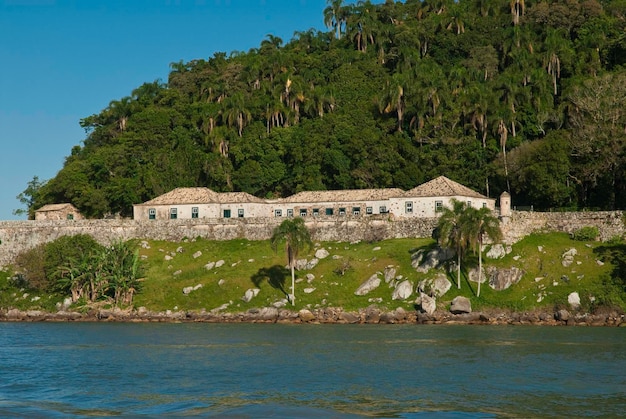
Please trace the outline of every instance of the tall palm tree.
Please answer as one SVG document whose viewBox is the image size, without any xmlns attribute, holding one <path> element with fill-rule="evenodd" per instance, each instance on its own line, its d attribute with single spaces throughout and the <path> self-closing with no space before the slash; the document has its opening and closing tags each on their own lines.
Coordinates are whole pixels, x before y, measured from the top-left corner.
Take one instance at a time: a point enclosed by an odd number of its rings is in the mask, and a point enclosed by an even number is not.
<svg viewBox="0 0 626 419">
<path fill-rule="evenodd" d="M 485 207 L 479 209 L 468 207 L 465 214 L 462 228 L 467 236 L 469 247 L 475 251 L 478 250 L 479 260 L 479 266 L 478 270 L 479 274 L 478 280 L 477 297 L 480 297 L 480 288 L 482 280 L 482 253 L 483 241 L 485 236 L 493 242 L 501 240 L 502 236 L 502 232 L 500 228 L 500 223 L 497 217 L 494 216 L 489 208 Z"/>
<path fill-rule="evenodd" d="M 466 217 L 468 207 L 466 203 L 455 199 L 451 199 L 452 208 L 444 207 L 437 226 L 439 244 L 443 247 L 450 247 L 455 248 L 457 256 L 457 287 L 459 290 L 461 286 L 460 282 L 461 264 L 462 255 L 468 246 L 468 239 L 466 233 L 463 228 L 464 224 L 464 217 Z"/>
<path fill-rule="evenodd" d="M 304 219 L 298 218 L 284 220 L 279 226 L 274 229 L 270 242 L 272 249 L 276 252 L 279 244 L 284 240 L 289 265 L 291 272 L 291 277 L 292 281 L 290 298 L 292 305 L 295 305 L 295 266 L 299 253 L 306 248 L 312 248 L 312 243 L 310 234 L 304 223 Z"/>
</svg>

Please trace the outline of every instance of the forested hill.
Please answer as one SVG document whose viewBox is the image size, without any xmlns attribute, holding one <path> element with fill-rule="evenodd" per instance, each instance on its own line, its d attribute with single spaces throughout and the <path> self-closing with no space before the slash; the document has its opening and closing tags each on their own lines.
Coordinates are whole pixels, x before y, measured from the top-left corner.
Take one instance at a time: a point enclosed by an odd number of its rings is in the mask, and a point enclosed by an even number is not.
<svg viewBox="0 0 626 419">
<path fill-rule="evenodd" d="M 270 35 L 248 52 L 217 53 L 210 58 L 172 64 L 167 83 L 157 81 L 139 86 L 127 97 L 113 100 L 104 111 L 80 120 L 87 133 L 83 145 L 73 148 L 61 171 L 36 192 L 33 208 L 53 202 L 73 202 L 85 215 L 132 214 L 132 204 L 142 202 L 177 187 L 206 186 L 218 191 L 245 191 L 261 197 L 285 196 L 301 190 L 394 187 L 408 189 L 442 174 L 493 197 L 509 189 L 515 205 L 533 205 L 537 208 L 568 207 L 626 208 L 626 1 L 568 0 L 551 1 L 441 0 L 349 4 L 340 0 L 331 0 L 323 12 L 329 31 L 302 30 L 287 42 Z"/>
</svg>

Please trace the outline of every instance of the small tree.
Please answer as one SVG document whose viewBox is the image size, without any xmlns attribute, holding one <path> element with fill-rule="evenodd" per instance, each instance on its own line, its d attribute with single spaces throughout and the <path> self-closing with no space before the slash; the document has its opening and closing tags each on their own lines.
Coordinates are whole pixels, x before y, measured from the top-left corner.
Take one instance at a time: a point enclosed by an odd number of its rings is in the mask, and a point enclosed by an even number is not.
<svg viewBox="0 0 626 419">
<path fill-rule="evenodd" d="M 437 240 L 442 247 L 454 248 L 457 255 L 457 287 L 459 290 L 461 286 L 460 282 L 461 262 L 462 256 L 468 245 L 468 239 L 463 228 L 464 219 L 468 208 L 465 202 L 451 199 L 452 208 L 444 207 L 437 226 L 438 234 Z"/>
<path fill-rule="evenodd" d="M 483 240 L 486 235 L 493 243 L 502 239 L 502 232 L 500 228 L 500 223 L 497 217 L 492 214 L 491 210 L 485 207 L 478 209 L 472 207 L 468 207 L 463 218 L 462 228 L 467 236 L 469 247 L 475 251 L 478 250 L 479 260 L 479 273 L 478 280 L 477 297 L 480 297 L 480 288 L 482 280 L 482 254 Z"/>
<path fill-rule="evenodd" d="M 26 189 L 15 197 L 18 199 L 21 204 L 26 206 L 26 208 L 21 208 L 13 210 L 13 215 L 27 215 L 28 219 L 34 219 L 34 212 L 35 206 L 40 194 L 41 187 L 45 185 L 47 181 L 40 181 L 38 176 L 34 176 L 32 180 L 28 182 Z"/>
<path fill-rule="evenodd" d="M 306 227 L 302 218 L 285 219 L 279 226 L 274 229 L 270 242 L 275 253 L 280 242 L 285 241 L 285 247 L 292 280 L 291 293 L 290 299 L 293 306 L 295 303 L 295 266 L 299 253 L 306 248 L 312 248 L 312 243 L 309 231 Z"/>
</svg>

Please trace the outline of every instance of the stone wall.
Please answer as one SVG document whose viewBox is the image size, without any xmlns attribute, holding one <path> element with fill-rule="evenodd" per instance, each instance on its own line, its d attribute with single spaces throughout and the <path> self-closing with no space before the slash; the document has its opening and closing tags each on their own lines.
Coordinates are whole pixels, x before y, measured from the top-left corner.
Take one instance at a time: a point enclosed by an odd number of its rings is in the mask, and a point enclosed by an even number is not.
<svg viewBox="0 0 626 419">
<path fill-rule="evenodd" d="M 211 240 L 227 240 L 241 238 L 252 240 L 265 240 L 270 238 L 273 230 L 285 218 L 259 218 L 153 220 L 73 220 L 47 221 L 0 221 L 0 266 L 5 266 L 13 261 L 18 254 L 39 244 L 49 242 L 66 235 L 89 234 L 101 243 L 107 245 L 117 240 L 142 239 L 177 241 L 182 239 L 199 237 Z M 391 238 L 430 237 L 437 219 L 390 220 L 387 216 L 355 217 L 347 216 L 340 219 L 327 217 L 309 218 L 305 222 L 315 241 L 345 241 L 364 240 L 373 241 Z"/>
<path fill-rule="evenodd" d="M 583 227 L 594 226 L 598 228 L 600 234 L 599 240 L 606 241 L 614 237 L 624 235 L 626 231 L 623 220 L 624 211 L 584 212 L 536 212 L 512 211 L 511 217 L 506 217 L 503 219 L 502 228 L 506 242 L 511 244 L 520 240 L 524 237 L 532 233 L 539 232 L 548 232 L 552 231 L 570 233 L 570 234 Z"/>
<path fill-rule="evenodd" d="M 49 221 L 0 221 L 0 266 L 5 266 L 13 261 L 16 255 L 41 243 L 49 242 L 65 235 L 89 234 L 102 244 L 109 244 L 117 240 L 146 239 L 177 241 L 186 238 L 200 237 L 212 240 L 227 240 L 239 238 L 254 240 L 264 240 L 270 237 L 273 230 L 284 218 L 224 219 L 154 220 L 71 220 Z M 397 219 L 376 215 L 365 217 L 346 216 L 339 219 L 332 217 L 307 218 L 306 223 L 315 241 L 354 241 L 358 240 L 373 241 L 391 238 L 431 237 L 437 219 Z M 530 233 L 545 231 L 557 231 L 570 233 L 584 226 L 597 226 L 602 240 L 623 235 L 625 230 L 622 220 L 623 212 L 609 212 L 551 213 L 515 211 L 503 220 L 503 230 L 506 243 L 514 243 Z"/>
</svg>

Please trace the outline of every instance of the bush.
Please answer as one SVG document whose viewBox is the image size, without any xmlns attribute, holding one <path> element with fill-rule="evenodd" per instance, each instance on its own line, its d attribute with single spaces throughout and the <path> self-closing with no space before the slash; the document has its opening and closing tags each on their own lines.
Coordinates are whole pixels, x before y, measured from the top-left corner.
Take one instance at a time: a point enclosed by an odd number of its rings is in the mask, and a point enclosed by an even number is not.
<svg viewBox="0 0 626 419">
<path fill-rule="evenodd" d="M 67 267 L 72 262 L 84 259 L 84 257 L 102 251 L 103 247 L 90 236 L 82 234 L 73 236 L 63 236 L 45 246 L 45 254 L 44 265 L 45 275 L 52 286 L 62 277 L 59 267 Z"/>
<path fill-rule="evenodd" d="M 596 240 L 599 234 L 598 228 L 594 226 L 587 226 L 579 229 L 573 232 L 572 239 L 579 241 L 592 241 Z"/>
<path fill-rule="evenodd" d="M 45 244 L 41 244 L 36 247 L 21 253 L 16 257 L 15 262 L 16 268 L 18 275 L 25 283 L 28 288 L 43 291 L 47 290 L 51 288 L 51 284 L 46 276 L 44 265 L 45 255 Z"/>
</svg>

